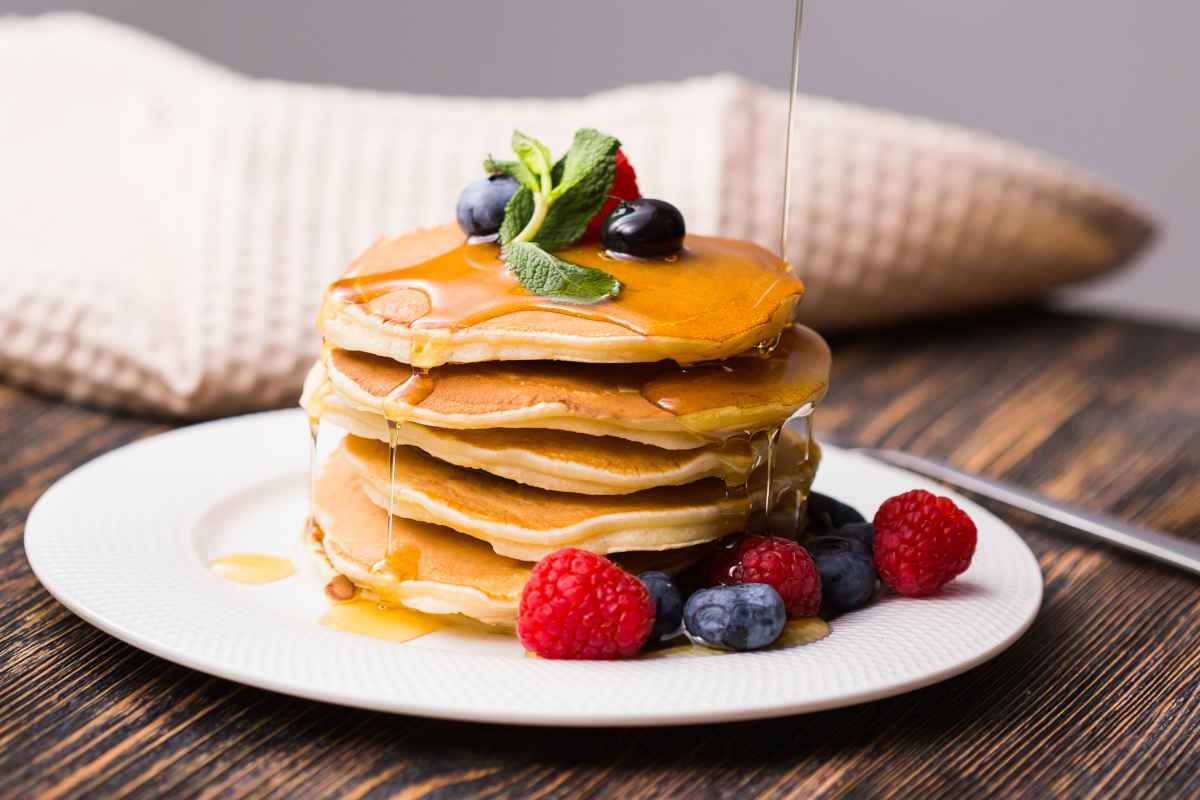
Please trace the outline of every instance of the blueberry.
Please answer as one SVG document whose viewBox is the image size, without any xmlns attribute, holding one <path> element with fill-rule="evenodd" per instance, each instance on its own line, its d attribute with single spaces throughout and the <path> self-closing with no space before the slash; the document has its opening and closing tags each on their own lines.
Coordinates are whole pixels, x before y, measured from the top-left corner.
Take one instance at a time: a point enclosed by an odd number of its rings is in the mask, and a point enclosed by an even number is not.
<svg viewBox="0 0 1200 800">
<path fill-rule="evenodd" d="M 810 492 L 807 499 L 807 510 L 809 521 L 808 531 L 815 535 L 830 533 L 848 524 L 866 522 L 865 518 L 854 508 L 826 495 L 814 492 Z"/>
<path fill-rule="evenodd" d="M 501 226 L 506 205 L 519 187 L 519 183 L 512 177 L 505 175 L 493 175 L 474 181 L 464 188 L 458 199 L 456 210 L 457 221 L 463 231 L 469 236 L 489 236 L 497 233 Z"/>
<path fill-rule="evenodd" d="M 873 551 L 875 531 L 873 524 L 869 522 L 854 522 L 842 526 L 837 529 L 836 535 L 854 540 L 860 542 L 866 549 L 869 552 Z"/>
<path fill-rule="evenodd" d="M 856 550 L 851 546 L 844 549 L 819 549 L 813 553 L 815 563 L 821 578 L 823 604 L 829 609 L 836 612 L 852 611 L 866 605 L 874 594 L 876 586 L 876 571 L 871 557 Z M 842 540 L 857 545 L 853 540 Z"/>
<path fill-rule="evenodd" d="M 856 538 L 842 535 L 841 530 L 834 534 L 829 534 L 810 538 L 803 545 L 815 559 L 817 553 L 828 552 L 853 552 L 861 555 L 872 556 L 872 548 Z"/>
<path fill-rule="evenodd" d="M 616 253 L 645 258 L 656 258 L 670 255 L 681 251 L 685 234 L 685 221 L 679 210 L 671 204 L 660 200 L 643 198 L 620 203 L 608 216 L 603 223 L 601 234 L 602 244 L 606 250 Z"/>
<path fill-rule="evenodd" d="M 656 613 L 654 625 L 649 638 L 650 642 L 663 641 L 674 637 L 679 634 L 682 625 L 683 601 L 679 591 L 668 575 L 659 571 L 649 571 L 639 574 L 639 579 L 647 589 L 655 604 Z"/>
<path fill-rule="evenodd" d="M 710 647 L 742 651 L 762 648 L 774 642 L 782 633 L 787 617 L 784 602 L 776 590 L 767 584 L 750 583 L 716 587 L 698 591 L 689 598 L 684 609 L 685 632 L 694 643 Z"/>
</svg>

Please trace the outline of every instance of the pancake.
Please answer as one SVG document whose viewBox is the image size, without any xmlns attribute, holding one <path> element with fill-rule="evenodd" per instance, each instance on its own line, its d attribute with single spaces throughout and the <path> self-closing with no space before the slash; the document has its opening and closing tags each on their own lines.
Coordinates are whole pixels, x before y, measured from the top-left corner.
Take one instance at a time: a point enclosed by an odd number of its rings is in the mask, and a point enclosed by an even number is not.
<svg viewBox="0 0 1200 800">
<path fill-rule="evenodd" d="M 548 490 L 594 495 L 626 494 L 660 486 L 682 485 L 713 476 L 732 486 L 745 484 L 763 448 L 742 437 L 723 443 L 687 450 L 669 450 L 610 436 L 595 436 L 545 429 L 514 429 L 458 430 L 431 427 L 409 422 L 393 423 L 396 443 L 417 447 L 436 458 L 458 466 L 482 470 L 520 483 Z M 380 414 L 359 410 L 331 391 L 320 366 L 311 373 L 301 403 L 310 414 L 360 437 L 389 442 L 388 424 Z"/>
<path fill-rule="evenodd" d="M 605 363 L 652 362 L 667 358 L 685 364 L 732 357 L 774 337 L 789 323 L 805 288 L 783 261 L 758 245 L 743 241 L 688 235 L 682 252 L 669 260 L 614 259 L 593 243 L 555 252 L 564 261 L 607 271 L 623 283 L 619 297 L 586 306 L 536 296 L 523 288 L 501 259 L 497 244 L 468 244 L 457 226 L 449 225 L 380 240 L 359 257 L 326 292 L 318 323 L 327 341 L 340 348 L 368 352 L 420 367 L 499 360 L 560 360 Z"/>
<path fill-rule="evenodd" d="M 442 525 L 489 543 L 498 554 L 533 562 L 562 547 L 573 546 L 603 554 L 628 551 L 660 551 L 706 543 L 745 529 L 753 502 L 761 497 L 761 490 L 731 491 L 720 481 L 710 478 L 683 486 L 657 488 L 626 495 L 594 496 L 546 491 L 447 464 L 413 447 L 396 447 L 395 481 L 391 497 L 396 516 Z M 377 441 L 347 435 L 334 457 L 345 461 L 361 479 L 363 492 L 378 506 L 389 507 L 389 447 Z M 779 484 L 790 484 L 805 494 L 815 468 L 815 458 L 804 464 L 803 445 L 795 434 L 786 431 L 778 460 Z"/>
<path fill-rule="evenodd" d="M 818 403 L 827 389 L 831 352 L 818 334 L 800 325 L 784 330 L 776 347 L 767 356 L 751 355 L 684 368 L 671 363 L 586 365 L 547 361 L 449 365 L 425 371 L 368 353 L 328 348 L 322 359 L 334 391 L 355 408 L 398 420 L 451 429 L 537 428 L 622 438 L 669 449 L 686 449 L 704 446 L 733 434 L 776 427 L 804 407 Z"/>
<path fill-rule="evenodd" d="M 329 575 L 345 574 L 366 598 L 388 605 L 408 607 L 431 614 L 460 614 L 490 625 L 514 627 L 520 595 L 532 565 L 496 554 L 487 544 L 444 527 L 397 517 L 393 521 L 393 545 L 403 550 L 413 571 L 402 577 L 393 572 L 371 570 L 384 557 L 387 537 L 386 512 L 363 494 L 359 480 L 345 460 L 333 457 L 324 466 L 314 486 L 313 507 L 317 525 L 309 527 L 309 542 Z M 619 558 L 621 565 L 635 574 L 652 568 L 677 573 L 706 555 L 709 549 L 703 546 L 659 553 L 628 553 Z"/>
<path fill-rule="evenodd" d="M 383 604 L 407 606 L 423 612 L 439 614 L 462 614 L 489 624 L 514 624 L 521 591 L 529 575 L 530 565 L 495 553 L 487 544 L 461 535 L 449 529 L 409 519 L 393 519 L 393 541 L 418 557 L 413 559 L 414 571 L 407 576 L 373 572 L 370 567 L 383 559 L 386 547 L 387 513 L 364 496 L 358 479 L 346 461 L 335 457 L 326 463 L 314 485 L 313 512 L 321 533 L 319 549 L 333 571 L 343 574 Z"/>
</svg>

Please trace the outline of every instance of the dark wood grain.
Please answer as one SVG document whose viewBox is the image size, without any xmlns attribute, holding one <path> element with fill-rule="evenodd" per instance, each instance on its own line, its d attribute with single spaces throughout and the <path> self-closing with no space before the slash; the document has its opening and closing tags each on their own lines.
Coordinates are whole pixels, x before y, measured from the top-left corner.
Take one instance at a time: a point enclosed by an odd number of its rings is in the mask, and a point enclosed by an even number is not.
<svg viewBox="0 0 1200 800">
<path fill-rule="evenodd" d="M 163 425 L 77 408 L 0 386 L 0 725 L 0 797 L 198 796 L 515 797 L 977 796 L 1178 797 L 1200 796 L 1200 580 L 1078 540 L 1035 519 L 996 508 L 1028 539 L 1047 581 L 1044 607 L 1029 633 L 997 659 L 953 680 L 900 697 L 836 711 L 758 723 L 651 730 L 575 731 L 459 724 L 349 710 L 242 687 L 150 657 L 86 625 L 52 600 L 30 573 L 20 544 L 24 521 L 34 499 L 56 478 L 101 452 L 164 429 Z M 1200 332 L 1038 309 L 836 340 L 834 389 L 818 416 L 818 429 L 842 442 L 896 446 L 1186 536 L 1200 536 Z"/>
</svg>

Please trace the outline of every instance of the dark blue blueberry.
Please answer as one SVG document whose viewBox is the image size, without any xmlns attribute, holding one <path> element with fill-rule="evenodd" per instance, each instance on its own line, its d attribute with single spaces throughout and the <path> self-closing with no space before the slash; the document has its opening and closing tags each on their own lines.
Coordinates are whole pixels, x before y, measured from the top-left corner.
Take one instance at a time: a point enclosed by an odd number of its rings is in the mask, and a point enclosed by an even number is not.
<svg viewBox="0 0 1200 800">
<path fill-rule="evenodd" d="M 601 243 L 607 251 L 643 258 L 659 258 L 679 252 L 682 247 L 685 234 L 685 223 L 681 212 L 673 205 L 661 200 L 644 198 L 620 203 L 605 219 L 601 232 Z"/>
<path fill-rule="evenodd" d="M 505 207 L 519 187 L 519 183 L 512 177 L 505 175 L 493 175 L 475 181 L 465 187 L 458 199 L 456 210 L 457 221 L 461 229 L 469 236 L 488 236 L 498 233 L 504 216 Z"/>
<path fill-rule="evenodd" d="M 649 642 L 659 642 L 675 637 L 680 633 L 683 613 L 683 602 L 679 591 L 668 575 L 659 571 L 648 571 L 638 575 L 639 579 L 647 589 L 655 604 L 656 613 L 654 625 L 649 638 Z"/>
<path fill-rule="evenodd" d="M 873 524 L 869 522 L 857 522 L 844 525 L 838 528 L 835 535 L 855 540 L 862 544 L 869 553 L 873 551 L 875 532 Z"/>
<path fill-rule="evenodd" d="M 784 602 L 776 590 L 767 584 L 751 583 L 716 587 L 698 591 L 689 598 L 684 609 L 684 625 L 686 634 L 694 643 L 710 647 L 742 651 L 762 648 L 774 642 L 782 633 L 787 617 Z"/>
<path fill-rule="evenodd" d="M 804 542 L 804 546 L 814 558 L 819 552 L 852 552 L 868 556 L 872 555 L 872 548 L 858 539 L 842 535 L 841 529 L 835 534 L 829 534 L 810 538 Z"/>
<path fill-rule="evenodd" d="M 876 589 L 876 572 L 871 555 L 859 552 L 852 548 L 818 550 L 812 554 L 821 579 L 823 606 L 835 612 L 845 612 L 861 608 L 870 601 Z M 842 540 L 857 545 L 853 540 Z"/>
<path fill-rule="evenodd" d="M 826 495 L 814 492 L 810 492 L 807 499 L 807 510 L 809 521 L 808 530 L 810 534 L 819 535 L 833 532 L 837 529 L 849 524 L 865 522 L 864 517 L 854 508 Z"/>
</svg>

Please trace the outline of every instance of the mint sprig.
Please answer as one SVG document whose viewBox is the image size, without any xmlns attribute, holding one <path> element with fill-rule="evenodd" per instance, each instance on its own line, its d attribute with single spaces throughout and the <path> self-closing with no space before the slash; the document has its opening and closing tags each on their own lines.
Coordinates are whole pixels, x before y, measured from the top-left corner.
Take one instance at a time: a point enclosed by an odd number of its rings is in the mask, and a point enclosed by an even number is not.
<svg viewBox="0 0 1200 800">
<path fill-rule="evenodd" d="M 513 134 L 513 147 L 519 162 L 498 162 L 490 160 L 484 164 L 489 170 L 513 175 L 522 185 L 506 209 L 504 224 L 500 230 L 501 242 L 506 245 L 513 241 L 536 242 L 549 251 L 573 246 L 583 236 L 589 221 L 602 207 L 611 188 L 615 174 L 615 156 L 619 141 L 594 129 L 579 129 L 567 154 L 551 167 L 548 150 L 539 142 L 518 131 Z"/>
<path fill-rule="evenodd" d="M 603 270 L 576 265 L 563 260 L 547 252 L 539 245 L 527 242 L 513 242 L 504 249 L 509 266 L 525 288 L 540 296 L 573 303 L 591 303 L 617 296 L 621 289 L 621 283 Z"/>
<path fill-rule="evenodd" d="M 483 164 L 489 173 L 511 175 L 522 185 L 507 204 L 499 237 L 510 266 L 525 287 L 536 294 L 574 302 L 594 302 L 620 293 L 620 282 L 601 270 L 574 265 L 550 255 L 548 251 L 569 248 L 581 239 L 590 220 L 602 207 L 611 189 L 615 174 L 615 155 L 620 144 L 618 140 L 593 129 L 586 128 L 576 131 L 571 148 L 560 160 L 552 163 L 549 151 L 541 142 L 518 131 L 513 134 L 512 145 L 517 161 L 501 161 L 489 158 Z"/>
<path fill-rule="evenodd" d="M 502 174 L 510 176 L 517 180 L 521 185 L 531 191 L 536 191 L 539 187 L 538 180 L 523 163 L 516 161 L 495 160 L 489 156 L 484 162 L 484 169 L 489 175 Z"/>
</svg>

